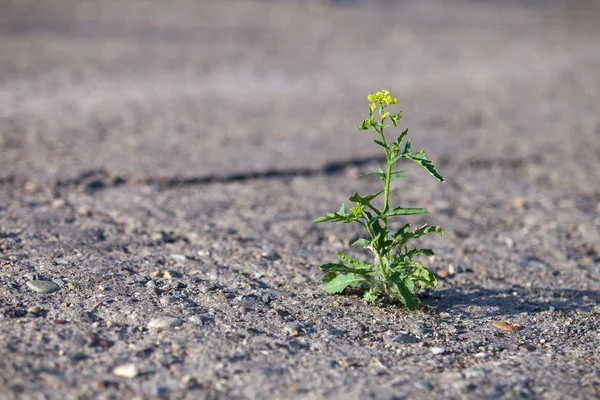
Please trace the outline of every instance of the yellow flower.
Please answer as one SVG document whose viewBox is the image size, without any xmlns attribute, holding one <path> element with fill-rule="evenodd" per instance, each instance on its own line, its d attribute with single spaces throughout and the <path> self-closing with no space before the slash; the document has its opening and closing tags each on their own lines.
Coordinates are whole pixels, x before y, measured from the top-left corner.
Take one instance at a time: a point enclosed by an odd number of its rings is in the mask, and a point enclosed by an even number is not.
<svg viewBox="0 0 600 400">
<path fill-rule="evenodd" d="M 359 216 L 363 213 L 365 206 L 361 204 L 357 204 L 356 206 L 351 208 L 351 211 L 353 215 L 358 217 Z"/>
<path fill-rule="evenodd" d="M 382 119 L 388 118 L 390 115 L 390 113 L 388 112 L 386 112 L 382 115 Z"/>
<path fill-rule="evenodd" d="M 396 98 L 392 98 L 392 97 L 388 95 L 383 99 L 383 103 L 384 102 L 388 105 L 394 104 L 398 102 L 398 99 Z"/>
<path fill-rule="evenodd" d="M 372 103 L 370 106 L 371 111 L 374 111 L 377 106 L 377 105 L 376 103 Z"/>
<path fill-rule="evenodd" d="M 388 105 L 394 104 L 398 102 L 398 99 L 390 96 L 390 92 L 389 91 L 384 89 L 384 90 L 371 94 L 368 95 L 367 98 L 370 102 L 375 103 L 383 104 Z"/>
</svg>

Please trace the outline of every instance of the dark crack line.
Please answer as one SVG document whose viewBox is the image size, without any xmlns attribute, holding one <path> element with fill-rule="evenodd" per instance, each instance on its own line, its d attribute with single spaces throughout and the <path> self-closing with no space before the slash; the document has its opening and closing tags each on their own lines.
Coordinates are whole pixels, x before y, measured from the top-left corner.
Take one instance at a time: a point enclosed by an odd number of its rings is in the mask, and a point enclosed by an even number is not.
<svg viewBox="0 0 600 400">
<path fill-rule="evenodd" d="M 269 169 L 265 171 L 250 171 L 242 173 L 236 173 L 223 176 L 213 175 L 209 175 L 204 177 L 174 178 L 149 178 L 142 180 L 141 184 L 150 185 L 155 185 L 162 189 L 167 189 L 177 187 L 197 186 L 215 183 L 229 183 L 242 182 L 256 180 L 277 180 L 295 177 L 309 177 L 327 175 L 338 175 L 344 173 L 345 169 L 351 167 L 360 167 L 371 163 L 384 161 L 381 157 L 374 157 L 376 156 L 344 161 L 328 163 L 324 167 L 316 169 L 306 168 L 276 169 Z"/>
<path fill-rule="evenodd" d="M 376 162 L 380 163 L 385 161 L 382 157 L 376 156 L 362 158 L 328 163 L 321 168 L 306 168 L 270 169 L 263 171 L 252 171 L 222 175 L 211 175 L 191 177 L 148 177 L 133 181 L 129 178 L 120 176 L 112 177 L 104 168 L 84 171 L 76 177 L 58 181 L 55 185 L 55 193 L 59 194 L 63 189 L 77 187 L 89 194 L 92 194 L 110 187 L 114 187 L 129 184 L 149 186 L 154 186 L 161 190 L 165 190 L 186 187 L 201 186 L 216 183 L 224 184 L 257 180 L 280 180 L 295 177 L 309 177 L 327 175 L 340 175 L 349 167 L 359 167 Z"/>
</svg>

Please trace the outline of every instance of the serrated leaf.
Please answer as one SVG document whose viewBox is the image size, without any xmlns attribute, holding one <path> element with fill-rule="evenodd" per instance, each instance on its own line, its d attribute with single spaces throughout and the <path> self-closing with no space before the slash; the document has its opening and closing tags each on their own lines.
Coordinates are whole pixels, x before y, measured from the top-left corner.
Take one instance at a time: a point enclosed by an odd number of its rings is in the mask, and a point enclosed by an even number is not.
<svg viewBox="0 0 600 400">
<path fill-rule="evenodd" d="M 384 142 L 377 140 L 373 140 L 375 143 L 386 149 L 388 149 L 387 143 L 386 145 Z"/>
<path fill-rule="evenodd" d="M 437 287 L 437 280 L 432 272 L 420 264 L 415 261 L 411 262 L 412 269 L 410 277 L 412 281 L 421 283 L 420 287 L 432 286 L 436 291 Z"/>
<path fill-rule="evenodd" d="M 419 152 L 413 154 L 407 157 L 419 164 L 425 169 L 433 176 L 440 181 L 444 183 L 444 179 L 435 167 L 432 161 L 428 159 L 425 152 L 422 150 Z"/>
<path fill-rule="evenodd" d="M 352 273 L 347 274 L 341 274 L 336 277 L 324 285 L 324 290 L 330 294 L 341 293 L 346 287 L 351 286 L 355 286 L 359 283 L 365 279 L 360 276 L 356 276 Z"/>
<path fill-rule="evenodd" d="M 420 165 L 425 169 L 433 176 L 440 181 L 443 182 L 445 181 L 439 172 L 435 167 L 433 161 L 429 160 L 424 150 L 422 150 L 416 153 L 412 153 L 410 147 L 410 140 L 407 141 L 404 152 L 394 157 L 388 164 L 391 165 L 398 161 L 400 158 L 404 158 L 409 159 L 415 162 Z"/>
<path fill-rule="evenodd" d="M 371 272 L 371 269 L 357 268 L 350 267 L 343 264 L 335 263 L 328 263 L 320 266 L 319 269 L 324 272 L 328 274 L 331 272 L 340 273 L 353 273 L 358 274 L 364 276 L 370 272 Z"/>
<path fill-rule="evenodd" d="M 313 223 L 330 222 L 339 222 L 348 223 L 353 222 L 356 218 L 354 215 L 345 213 L 344 208 L 345 210 L 345 205 L 342 203 L 341 207 L 337 212 L 333 213 L 327 213 L 313 221 Z"/>
<path fill-rule="evenodd" d="M 351 244 L 351 246 L 365 246 L 365 247 L 370 245 L 371 243 L 372 242 L 368 240 L 363 238 L 360 238 Z"/>
<path fill-rule="evenodd" d="M 373 125 L 375 121 L 372 115 L 370 117 L 362 121 L 361 125 L 358 126 L 358 130 L 367 130 Z"/>
<path fill-rule="evenodd" d="M 405 148 L 403 154 L 406 155 L 411 153 L 411 140 L 409 139 L 407 139 L 405 146 Z"/>
<path fill-rule="evenodd" d="M 357 259 L 353 258 L 345 253 L 341 252 L 336 252 L 337 257 L 343 262 L 359 270 L 370 272 L 372 271 L 373 267 L 371 264 L 362 261 Z"/>
<path fill-rule="evenodd" d="M 390 119 L 391 119 L 395 127 L 397 126 L 399 121 L 402 117 L 401 112 L 399 112 L 399 113 L 391 115 L 390 114 Z"/>
<path fill-rule="evenodd" d="M 405 235 L 409 232 L 411 225 L 407 223 L 397 230 L 395 234 L 393 236 L 394 239 L 397 239 Z"/>
<path fill-rule="evenodd" d="M 435 167 L 433 161 L 429 160 L 424 150 L 414 153 L 411 152 L 411 141 L 407 140 L 403 153 L 399 154 L 392 158 L 388 164 L 391 165 L 397 162 L 400 158 L 404 158 L 409 159 L 415 162 L 420 165 L 425 169 L 433 176 L 440 181 L 443 182 L 445 181 L 439 172 Z M 406 130 L 398 139 L 399 141 L 404 138 Z M 398 142 L 398 147 L 400 144 Z"/>
<path fill-rule="evenodd" d="M 440 235 L 440 236 L 443 235 L 443 231 L 441 227 L 437 226 L 429 226 L 426 224 L 414 231 L 411 235 L 412 238 L 417 238 L 425 235 L 431 233 L 436 233 Z"/>
<path fill-rule="evenodd" d="M 361 197 L 356 191 L 349 199 L 349 200 L 355 203 L 361 204 L 364 205 L 369 205 L 369 203 L 383 192 L 383 190 L 380 191 L 374 194 L 370 194 L 365 196 L 366 197 Z"/>
<path fill-rule="evenodd" d="M 396 298 L 402 302 L 407 309 L 412 311 L 417 309 L 418 305 L 418 298 L 414 294 L 414 283 L 410 279 L 406 278 L 402 279 L 399 274 L 395 274 L 390 278 L 395 285 L 397 290 L 392 290 L 390 294 L 391 296 Z"/>
<path fill-rule="evenodd" d="M 406 253 L 406 257 L 411 258 L 415 257 L 420 255 L 433 256 L 434 254 L 433 250 L 429 249 L 411 249 Z"/>
<path fill-rule="evenodd" d="M 409 131 L 409 128 L 406 128 L 399 136 L 396 141 L 396 142 L 399 148 L 407 135 Z"/>
<path fill-rule="evenodd" d="M 442 227 L 436 226 L 429 226 L 426 224 L 419 228 L 413 232 L 409 232 L 410 225 L 406 224 L 396 232 L 393 236 L 394 240 L 398 243 L 402 244 L 406 243 L 409 239 L 414 238 L 418 238 L 427 234 L 432 233 L 436 233 L 442 236 L 443 232 Z"/>
</svg>

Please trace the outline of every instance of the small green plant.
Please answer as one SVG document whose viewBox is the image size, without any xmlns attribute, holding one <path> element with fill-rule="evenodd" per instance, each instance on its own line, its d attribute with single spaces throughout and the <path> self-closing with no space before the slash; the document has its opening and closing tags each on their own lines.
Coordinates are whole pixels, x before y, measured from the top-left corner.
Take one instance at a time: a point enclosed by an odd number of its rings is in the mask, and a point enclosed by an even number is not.
<svg viewBox="0 0 600 400">
<path fill-rule="evenodd" d="M 392 125 L 385 125 L 388 120 L 397 128 L 402 113 L 392 114 L 385 109 L 398 102 L 386 89 L 367 96 L 370 103 L 368 116 L 357 129 L 375 132 L 379 137 L 373 141 L 384 149 L 387 162 L 386 170 L 364 175 L 381 179 L 384 183 L 384 188 L 379 192 L 362 196 L 355 192 L 348 200 L 355 204 L 347 214 L 343 203 L 338 211 L 326 214 L 315 220 L 314 223 L 326 222 L 357 223 L 364 226 L 370 238 L 360 238 L 351 246 L 362 246 L 374 253 L 374 260 L 372 264 L 353 258 L 342 252 L 335 253 L 342 263 L 329 263 L 321 265 L 320 269 L 326 273 L 324 280 L 324 290 L 329 294 L 341 293 L 348 287 L 359 287 L 365 289 L 364 298 L 371 303 L 375 302 L 380 295 L 387 295 L 398 300 L 409 310 L 416 310 L 422 303 L 416 294 L 417 290 L 427 287 L 437 288 L 437 280 L 429 270 L 414 260 L 415 256 L 424 255 L 430 256 L 434 254 L 431 249 L 411 248 L 407 246 L 408 241 L 433 232 L 442 235 L 441 227 L 424 225 L 413 231 L 408 223 L 402 226 L 392 234 L 388 228 L 388 220 L 393 217 L 427 213 L 426 208 L 404 208 L 400 206 L 392 207 L 389 202 L 391 180 L 403 177 L 405 170 L 394 170 L 394 166 L 401 159 L 412 160 L 424 168 L 433 176 L 440 181 L 444 180 L 424 151 L 412 152 L 410 140 L 406 139 L 408 129 L 404 130 L 395 141 L 388 142 L 383 132 Z M 372 202 L 383 193 L 383 208 L 378 208 Z M 373 115 L 378 108 L 378 119 Z M 400 148 L 406 138 L 404 149 Z"/>
</svg>

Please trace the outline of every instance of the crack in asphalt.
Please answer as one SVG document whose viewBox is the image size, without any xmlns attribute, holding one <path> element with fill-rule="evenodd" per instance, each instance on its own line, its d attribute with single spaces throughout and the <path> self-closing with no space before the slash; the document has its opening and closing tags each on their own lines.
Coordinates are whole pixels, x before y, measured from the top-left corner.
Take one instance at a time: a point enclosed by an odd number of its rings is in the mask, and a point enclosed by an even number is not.
<svg viewBox="0 0 600 400">
<path fill-rule="evenodd" d="M 53 191 L 57 197 L 65 189 L 79 188 L 79 190 L 91 195 L 108 188 L 124 185 L 143 186 L 153 186 L 161 190 L 167 190 L 185 187 L 202 186 L 217 183 L 224 184 L 260 180 L 278 180 L 295 177 L 329 176 L 343 174 L 346 168 L 359 167 L 373 163 L 381 163 L 386 161 L 382 156 L 368 156 L 347 160 L 330 162 L 319 168 L 300 168 L 278 169 L 274 168 L 261 171 L 249 171 L 222 175 L 210 174 L 202 176 L 170 176 L 161 177 L 151 176 L 137 179 L 120 175 L 112 175 L 104 167 L 82 171 L 76 177 L 58 180 L 53 184 Z M 455 166 L 460 169 L 489 169 L 497 167 L 504 169 L 517 169 L 522 168 L 529 163 L 539 163 L 543 161 L 539 155 L 532 157 L 521 157 L 501 159 L 489 159 L 481 160 L 476 158 L 459 161 Z M 0 187 L 21 185 L 24 181 L 15 176 L 0 177 Z M 447 168 L 453 164 L 452 157 L 441 155 L 436 163 L 443 168 Z"/>
<path fill-rule="evenodd" d="M 216 183 L 229 183 L 259 180 L 276 180 L 294 177 L 306 177 L 342 174 L 346 168 L 363 166 L 371 163 L 385 161 L 381 156 L 370 156 L 361 158 L 327 163 L 321 168 L 268 169 L 264 171 L 251 171 L 221 175 L 213 175 L 182 177 L 148 177 L 135 180 L 121 176 L 111 176 L 109 172 L 103 168 L 83 171 L 76 177 L 57 181 L 54 186 L 56 195 L 63 189 L 79 187 L 85 192 L 91 194 L 108 188 L 128 184 L 148 186 L 155 186 L 160 190 L 165 190 L 184 187 L 201 186 Z M 15 180 L 7 180 L 11 183 Z"/>
</svg>

